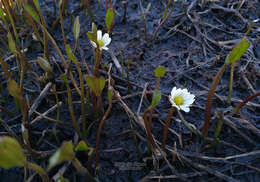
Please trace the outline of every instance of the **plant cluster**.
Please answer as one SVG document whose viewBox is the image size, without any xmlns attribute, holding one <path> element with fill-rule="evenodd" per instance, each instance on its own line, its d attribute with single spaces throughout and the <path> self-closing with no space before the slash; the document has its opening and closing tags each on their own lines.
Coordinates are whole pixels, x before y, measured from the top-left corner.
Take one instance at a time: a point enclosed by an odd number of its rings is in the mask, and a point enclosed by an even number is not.
<svg viewBox="0 0 260 182">
<path fill-rule="evenodd" d="M 4 47 L 13 57 L 16 66 L 14 70 L 5 58 L 0 54 L 1 75 L 0 88 L 7 87 L 8 94 L 1 92 L 1 99 L 12 95 L 17 111 L 22 114 L 21 127 L 22 138 L 16 135 L 0 115 L 0 123 L 7 132 L 6 136 L 0 136 L 0 166 L 5 169 L 16 167 L 23 167 L 34 171 L 39 174 L 44 182 L 50 181 L 48 174 L 54 167 L 64 162 L 70 162 L 88 181 L 99 181 L 94 175 L 98 168 L 100 155 L 99 151 L 102 129 L 111 112 L 114 103 L 119 102 L 132 118 L 142 126 L 147 136 L 148 155 L 156 158 L 167 157 L 171 154 L 178 157 L 176 143 L 173 145 L 173 154 L 167 145 L 167 135 L 174 113 L 178 113 L 181 120 L 189 130 L 206 142 L 210 125 L 212 103 L 215 91 L 224 71 L 231 65 L 229 92 L 227 101 L 230 102 L 232 94 L 232 88 L 234 65 L 244 54 L 250 45 L 246 37 L 253 25 L 249 29 L 240 41 L 226 57 L 224 65 L 220 69 L 212 83 L 206 103 L 205 118 L 202 133 L 182 118 L 181 112 L 189 113 L 196 97 L 185 88 L 173 87 L 171 93 L 166 95 L 162 94 L 159 87 L 161 80 L 167 71 L 165 67 L 159 66 L 154 71 L 156 81 L 154 90 L 150 92 L 152 96 L 150 105 L 146 107 L 143 114 L 131 112 L 122 99 L 119 93 L 115 88 L 112 76 L 112 63 L 104 67 L 102 63 L 105 51 L 109 51 L 110 44 L 113 40 L 113 28 L 115 24 L 115 11 L 111 1 L 105 1 L 106 12 L 105 23 L 106 30 L 102 32 L 94 22 L 95 18 L 90 7 L 90 0 L 81 0 L 81 4 L 85 9 L 90 17 L 92 28 L 87 34 L 83 32 L 78 16 L 74 18 L 72 28 L 75 44 L 69 44 L 64 31 L 64 19 L 66 15 L 67 0 L 53 1 L 54 5 L 59 13 L 58 17 L 53 23 L 51 27 L 47 24 L 46 19 L 42 13 L 38 0 L 26 1 L 19 0 L 15 1 L 2 0 L 0 9 L 1 29 L 6 35 L 6 40 L 1 40 Z M 37 121 L 32 119 L 33 113 L 56 125 L 71 128 L 75 131 L 76 140 L 62 141 L 59 149 L 52 153 L 49 158 L 48 165 L 45 169 L 30 158 L 39 158 L 44 156 L 43 152 L 38 151 L 32 137 L 32 124 Z M 37 75 L 26 54 L 28 50 L 23 47 L 24 39 L 20 36 L 22 24 L 32 29 L 32 40 L 37 41 L 42 50 L 42 55 L 37 58 L 36 62 L 44 73 L 36 79 L 45 85 L 43 90 L 31 106 L 24 88 L 25 78 L 31 73 Z M 171 105 L 165 122 L 160 143 L 153 135 L 152 127 L 153 113 L 163 96 Z M 158 31 L 173 11 L 175 2 L 169 0 L 158 25 L 149 40 L 146 30 L 146 19 L 151 5 L 148 5 L 139 18 L 144 21 L 145 39 L 152 42 L 156 39 Z M 48 93 L 54 94 L 55 106 L 52 110 L 57 110 L 57 119 L 49 117 L 35 110 Z M 78 59 L 79 49 L 79 41 L 87 38 L 92 47 L 94 60 L 93 65 Z M 66 96 L 66 103 L 70 116 L 71 122 L 61 121 L 61 100 L 57 89 L 62 86 L 65 90 Z M 90 145 L 87 136 L 92 127 L 90 120 L 98 125 L 95 147 Z M 59 46 L 53 37 L 51 31 L 60 25 L 63 47 Z M 61 60 L 61 65 L 57 66 L 50 60 L 50 51 L 53 47 Z M 250 96 L 233 109 L 237 112 L 250 100 L 260 95 L 259 92 Z M 84 151 L 88 154 L 87 165 L 83 164 L 77 157 L 77 153 Z M 223 121 L 220 120 L 212 143 L 217 144 Z M 80 116 L 76 115 L 74 95 L 80 98 Z M 8 115 L 13 115 L 12 111 L 0 105 L 0 110 Z M 132 62 L 127 62 L 126 77 L 129 82 L 129 66 Z M 132 126 L 132 134 L 137 141 L 136 131 Z M 57 180 L 66 181 L 61 174 Z M 145 87 L 143 95 L 147 94 Z M 95 161 L 95 167 L 91 164 Z M 58 75 L 56 69 L 60 70 Z M 129 84 L 128 92 L 131 86 Z"/>
</svg>

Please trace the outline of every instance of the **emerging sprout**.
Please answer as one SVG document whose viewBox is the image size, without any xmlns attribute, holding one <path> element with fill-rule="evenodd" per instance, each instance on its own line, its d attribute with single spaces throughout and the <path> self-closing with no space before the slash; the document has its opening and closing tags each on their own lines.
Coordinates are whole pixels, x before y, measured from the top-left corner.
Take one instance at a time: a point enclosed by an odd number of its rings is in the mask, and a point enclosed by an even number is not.
<svg viewBox="0 0 260 182">
<path fill-rule="evenodd" d="M 171 92 L 171 95 L 169 97 L 169 101 L 171 102 L 172 106 L 176 107 L 179 110 L 184 110 L 182 111 L 189 112 L 190 110 L 190 106 L 195 100 L 195 95 L 192 94 L 187 91 L 187 89 L 178 89 L 175 87 L 174 87 Z"/>
<path fill-rule="evenodd" d="M 105 49 L 103 50 L 108 50 L 108 47 L 107 47 L 110 43 L 111 42 L 111 38 L 110 38 L 108 33 L 105 33 L 102 37 L 102 32 L 103 31 L 99 30 L 97 32 L 97 41 L 99 49 L 101 50 Z M 91 43 L 93 47 L 97 48 L 97 44 L 93 41 L 91 39 L 90 43 Z"/>
</svg>

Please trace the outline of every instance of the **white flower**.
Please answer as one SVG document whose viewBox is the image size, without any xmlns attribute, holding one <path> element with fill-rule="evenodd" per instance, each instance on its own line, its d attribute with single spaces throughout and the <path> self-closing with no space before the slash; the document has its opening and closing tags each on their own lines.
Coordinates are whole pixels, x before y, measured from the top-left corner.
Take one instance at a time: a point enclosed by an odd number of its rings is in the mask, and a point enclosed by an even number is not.
<svg viewBox="0 0 260 182">
<path fill-rule="evenodd" d="M 110 43 L 111 42 L 111 38 L 110 38 L 108 33 L 105 33 L 102 37 L 102 32 L 103 31 L 99 30 L 97 32 L 97 42 L 99 46 L 99 48 L 100 50 L 105 49 L 103 50 L 108 50 L 108 47 L 107 47 Z M 93 47 L 97 48 L 97 46 L 95 42 L 91 41 L 89 42 L 91 43 Z"/>
<path fill-rule="evenodd" d="M 174 87 L 171 92 L 171 95 L 169 97 L 169 101 L 171 102 L 172 106 L 176 107 L 179 110 L 184 110 L 182 111 L 189 112 L 190 110 L 190 106 L 195 100 L 195 95 L 189 93 L 187 89 L 178 89 L 175 87 Z"/>
</svg>

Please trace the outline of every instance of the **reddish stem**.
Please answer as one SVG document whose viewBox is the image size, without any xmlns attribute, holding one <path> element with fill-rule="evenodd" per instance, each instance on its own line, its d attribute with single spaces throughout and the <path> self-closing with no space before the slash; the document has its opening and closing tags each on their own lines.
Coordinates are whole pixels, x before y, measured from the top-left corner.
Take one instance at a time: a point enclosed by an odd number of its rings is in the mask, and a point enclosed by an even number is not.
<svg viewBox="0 0 260 182">
<path fill-rule="evenodd" d="M 101 121 L 99 125 L 97 136 L 96 147 L 96 167 L 98 166 L 99 156 L 99 148 L 100 138 L 101 132 L 104 122 L 109 114 L 111 110 L 112 106 L 112 101 L 109 105 L 109 106 Z"/>
<path fill-rule="evenodd" d="M 163 133 L 162 146 L 163 151 L 166 152 L 166 147 L 165 149 L 167 136 L 169 125 L 170 127 L 171 122 L 171 118 L 173 114 L 174 110 L 175 112 L 175 107 L 171 107 L 171 108 L 168 114 L 166 123 L 164 129 Z"/>
<path fill-rule="evenodd" d="M 149 108 L 147 108 L 144 113 L 144 122 L 147 133 L 147 137 L 149 141 L 152 145 L 153 148 L 157 148 L 154 140 L 152 136 L 151 129 L 151 127 L 148 120 L 147 119 L 147 113 L 149 110 Z"/>
<path fill-rule="evenodd" d="M 205 114 L 205 118 L 203 128 L 203 136 L 206 137 L 208 136 L 208 131 L 210 123 L 211 115 L 211 111 L 213 99 L 216 88 L 219 82 L 221 77 L 228 65 L 224 64 L 218 72 L 215 78 L 209 91 L 208 96 L 206 103 Z"/>
<path fill-rule="evenodd" d="M 238 112 L 240 109 L 242 107 L 248 102 L 254 98 L 258 96 L 260 96 L 260 92 L 258 92 L 254 94 L 250 96 L 249 96 L 237 106 L 234 110 L 236 112 Z"/>
</svg>

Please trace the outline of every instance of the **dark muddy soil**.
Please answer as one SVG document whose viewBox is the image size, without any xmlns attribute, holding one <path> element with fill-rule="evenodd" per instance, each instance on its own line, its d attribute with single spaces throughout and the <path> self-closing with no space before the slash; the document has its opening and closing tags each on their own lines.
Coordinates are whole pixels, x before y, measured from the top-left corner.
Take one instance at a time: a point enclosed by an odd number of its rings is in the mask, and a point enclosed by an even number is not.
<svg viewBox="0 0 260 182">
<path fill-rule="evenodd" d="M 200 130 L 204 120 L 205 105 L 209 89 L 214 78 L 219 69 L 223 65 L 227 55 L 247 30 L 251 21 L 260 19 L 260 4 L 257 0 L 239 1 L 226 0 L 222 1 L 179 1 L 175 3 L 174 11 L 163 26 L 159 30 L 155 40 L 150 40 L 160 21 L 168 1 L 157 0 L 143 1 L 136 0 L 126 1 L 117 0 L 112 2 L 116 12 L 115 21 L 108 52 L 104 52 L 102 63 L 102 75 L 107 77 L 107 64 L 112 63 L 112 77 L 114 81 L 114 87 L 120 94 L 124 102 L 133 113 L 137 113 L 143 90 L 147 82 L 148 91 L 143 101 L 140 116 L 151 103 L 151 92 L 155 87 L 156 79 L 154 75 L 154 69 L 159 66 L 167 67 L 167 73 L 160 81 L 160 90 L 164 95 L 155 110 L 152 123 L 152 132 L 156 140 L 161 142 L 164 125 L 171 105 L 167 98 L 173 87 L 186 88 L 197 97 L 189 113 L 181 112 L 185 120 Z M 126 181 L 224 181 L 260 182 L 260 98 L 254 99 L 241 109 L 240 115 L 233 116 L 231 110 L 247 97 L 260 91 L 260 21 L 257 21 L 247 37 L 251 44 L 247 52 L 235 65 L 232 99 L 230 105 L 227 101 L 230 71 L 230 66 L 225 72 L 217 88 L 215 98 L 213 102 L 212 117 L 208 140 L 204 140 L 199 136 L 192 133 L 181 120 L 179 114 L 174 114 L 167 139 L 168 148 L 172 151 L 175 141 L 179 156 L 173 161 L 173 155 L 171 151 L 166 160 L 162 158 L 158 159 L 152 158 L 147 148 L 146 133 L 118 101 L 114 102 L 111 112 L 104 125 L 101 136 L 99 169 L 94 173 L 92 165 L 92 175 L 103 182 Z M 48 157 L 39 159 L 28 155 L 29 159 L 46 168 L 49 156 L 61 146 L 62 141 L 76 140 L 73 129 L 49 122 L 45 118 L 31 124 L 32 132 L 32 138 L 35 144 L 34 148 L 39 151 L 47 151 Z M 64 19 L 64 26 L 68 45 L 74 46 L 74 39 L 72 29 L 72 23 L 75 17 L 79 16 L 81 27 L 81 33 L 78 50 L 76 55 L 82 63 L 86 62 L 89 66 L 93 65 L 93 50 L 87 36 L 87 32 L 91 30 L 91 22 L 85 11 L 78 2 L 69 1 Z M 25 55 L 31 62 L 34 73 L 27 73 L 24 86 L 24 94 L 31 106 L 48 81 L 39 82 L 34 75 L 42 76 L 43 72 L 34 60 L 44 54 L 38 42 L 31 39 L 32 30 L 26 26 L 24 47 L 29 48 Z M 15 110 L 15 103 L 6 88 L 6 81 L 1 75 L 0 79 L 5 96 L 1 95 L 0 105 L 16 114 L 9 116 L 0 110 L 0 116 L 11 128 L 21 138 L 21 130 L 20 126 L 21 114 Z M 96 24 L 105 32 L 105 0 L 90 1 Z M 73 166 L 66 163 L 56 167 L 49 172 L 49 176 L 53 177 L 63 166 L 64 170 L 63 176 L 71 181 L 79 182 L 87 181 L 78 174 Z M 59 98 L 63 103 L 61 107 L 61 121 L 71 122 L 67 101 L 66 87 L 60 80 L 57 84 Z M 24 181 L 24 168 L 19 168 L 7 170 L 0 169 L 0 182 Z M 41 9 L 50 28 L 58 16 L 58 12 L 54 17 L 53 0 L 42 0 Z M 91 146 L 95 148 L 98 125 L 100 120 L 96 121 L 88 113 L 87 118 L 89 128 L 87 138 Z M 207 148 L 212 141 L 218 120 L 217 111 L 223 112 L 224 123 L 219 138 L 219 143 L 216 147 Z M 57 78 L 65 71 L 60 69 L 61 59 L 50 43 L 50 56 Z M 36 110 L 41 113 L 55 105 L 55 98 L 52 93 L 48 93 Z M 66 55 L 59 22 L 52 33 L 59 46 Z M 80 96 L 73 90 L 74 111 L 78 120 L 80 116 Z M 78 158 L 85 167 L 88 159 L 87 153 L 77 153 Z M 123 69 L 123 74 L 117 69 L 112 58 L 111 54 L 115 55 Z M 150 2 L 152 6 L 146 16 L 146 20 L 139 18 Z M 12 67 L 16 67 L 15 58 L 6 62 Z M 106 110 L 108 106 L 105 92 L 102 102 Z M 127 61 L 131 62 L 128 71 L 129 81 L 127 81 Z M 55 111 L 47 115 L 52 118 L 57 118 Z M 124 22 L 124 5 L 127 1 L 126 17 Z M 36 174 L 31 181 L 42 181 Z M 6 131 L 0 126 L 1 136 L 6 135 Z M 30 121 L 36 118 L 38 114 L 32 113 Z M 10 54 L 2 51 L 3 57 L 7 58 Z M 28 171 L 27 177 L 34 175 L 33 171 Z M 133 127 L 137 135 L 136 143 L 133 133 Z M 85 75 L 89 72 L 82 66 Z M 55 138 L 54 129 L 58 139 Z M 176 136 L 181 136 L 181 140 Z"/>
</svg>

